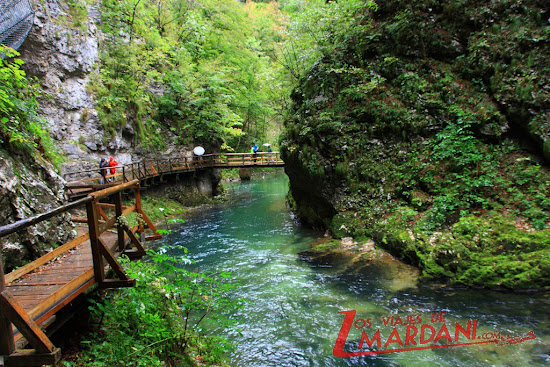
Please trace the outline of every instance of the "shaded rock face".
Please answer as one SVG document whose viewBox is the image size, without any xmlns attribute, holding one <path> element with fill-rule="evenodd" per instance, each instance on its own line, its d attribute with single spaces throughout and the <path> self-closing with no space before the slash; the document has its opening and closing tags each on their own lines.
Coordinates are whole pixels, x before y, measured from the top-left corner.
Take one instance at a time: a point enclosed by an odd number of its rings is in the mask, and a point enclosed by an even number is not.
<svg viewBox="0 0 550 367">
<path fill-rule="evenodd" d="M 386 207 L 395 205 L 397 199 L 407 202 L 417 192 L 434 194 L 433 184 L 424 179 L 424 168 L 437 163 L 446 164 L 468 153 L 474 155 L 475 149 L 465 153 L 464 145 L 457 144 L 456 153 L 436 162 L 436 158 L 455 141 L 471 139 L 490 150 L 509 138 L 517 149 L 527 147 L 537 160 L 543 157 L 549 162 L 548 78 L 544 77 L 548 55 L 544 33 L 548 20 L 530 15 L 540 13 L 540 2 L 532 1 L 510 8 L 494 3 L 488 4 L 470 1 L 460 6 L 421 1 L 415 2 L 415 11 L 410 11 L 410 4 L 404 1 L 391 0 L 380 3 L 380 9 L 369 17 L 357 20 L 358 29 L 350 28 L 343 39 L 334 39 L 335 48 L 320 58 L 291 95 L 293 102 L 281 142 L 281 151 L 298 215 L 312 223 L 329 223 L 336 212 L 354 211 L 367 207 L 384 212 Z M 520 32 L 512 25 L 515 17 L 524 20 L 525 29 Z M 451 123 L 469 125 L 464 129 L 452 130 Z M 417 169 L 419 174 L 411 179 L 409 168 Z M 537 82 L 530 83 L 525 76 L 530 73 Z M 452 175 L 453 168 L 448 176 L 434 174 L 435 180 Z M 502 32 L 494 32 L 497 23 Z M 365 31 L 358 31 L 366 24 Z"/>
<path fill-rule="evenodd" d="M 21 160 L 8 155 L 0 150 L 0 226 L 6 225 L 51 210 L 65 203 L 63 181 L 48 162 L 38 162 L 31 165 L 25 163 Z M 53 246 L 65 243 L 74 237 L 70 215 L 64 214 L 51 219 L 0 239 L 5 270 L 9 271 L 26 261 L 30 261 L 50 251 Z"/>
<path fill-rule="evenodd" d="M 45 2 L 34 2 L 33 6 L 36 11 L 33 28 L 20 50 L 22 58 L 25 62 L 24 68 L 29 76 L 37 77 L 47 96 L 40 101 L 41 111 L 46 121 L 52 137 L 59 142 L 59 148 L 72 160 L 95 159 L 96 154 L 106 151 L 107 147 L 103 143 L 104 131 L 95 111 L 93 98 L 86 92 L 86 86 L 89 82 L 89 76 L 94 70 L 94 65 L 99 59 L 99 36 L 94 19 L 90 18 L 83 29 L 69 28 L 60 20 L 68 15 L 57 1 L 52 0 Z M 71 167 L 71 161 L 64 166 Z M 121 141 L 120 148 L 125 147 Z"/>
<path fill-rule="evenodd" d="M 97 65 L 100 61 L 99 56 L 99 44 L 103 36 L 98 29 L 99 15 L 98 5 L 91 5 L 88 9 L 88 16 L 84 25 L 80 28 L 70 28 L 62 18 L 68 17 L 67 12 L 56 0 L 50 0 L 46 2 L 34 2 L 33 6 L 36 12 L 33 28 L 20 49 L 21 57 L 25 62 L 23 68 L 29 76 L 37 78 L 47 95 L 39 101 L 41 111 L 52 136 L 61 152 L 69 159 L 61 165 L 62 174 L 96 169 L 101 158 L 115 157 L 120 165 L 147 159 L 192 157 L 192 147 L 170 147 L 154 152 L 145 153 L 136 145 L 134 125 L 130 122 L 124 128 L 120 128 L 113 136 L 107 136 L 96 111 L 94 98 L 86 89 L 93 74 L 98 72 Z M 177 137 L 174 133 L 167 141 L 175 141 Z"/>
</svg>

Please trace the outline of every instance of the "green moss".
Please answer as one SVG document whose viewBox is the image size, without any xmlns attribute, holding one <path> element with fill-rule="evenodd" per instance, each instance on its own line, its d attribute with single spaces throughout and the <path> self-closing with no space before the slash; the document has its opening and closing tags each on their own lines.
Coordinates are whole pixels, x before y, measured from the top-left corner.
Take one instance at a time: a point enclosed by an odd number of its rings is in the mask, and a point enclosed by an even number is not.
<svg viewBox="0 0 550 367">
<path fill-rule="evenodd" d="M 330 240 L 326 242 L 319 244 L 313 246 L 313 250 L 319 252 L 323 252 L 332 250 L 337 249 L 340 247 L 340 241 L 338 240 Z"/>
</svg>

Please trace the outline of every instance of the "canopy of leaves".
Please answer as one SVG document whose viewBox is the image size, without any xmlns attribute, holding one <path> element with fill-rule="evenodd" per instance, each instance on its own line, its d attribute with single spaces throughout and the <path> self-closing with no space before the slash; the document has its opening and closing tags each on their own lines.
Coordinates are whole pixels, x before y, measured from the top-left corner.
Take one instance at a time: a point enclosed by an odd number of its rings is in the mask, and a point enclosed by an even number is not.
<svg viewBox="0 0 550 367">
<path fill-rule="evenodd" d="M 90 90 L 96 94 L 102 123 L 112 135 L 124 128 L 136 132 L 136 138 L 147 146 L 163 144 L 164 131 L 170 131 L 177 136 L 180 143 L 196 142 L 218 150 L 221 146 L 229 150 L 266 137 L 269 125 L 280 124 L 280 105 L 288 89 L 285 83 L 283 69 L 269 56 L 283 20 L 276 3 L 258 4 L 251 2 L 244 4 L 231 0 L 135 0 L 115 1 L 107 0 L 102 2 L 103 31 L 108 35 L 103 44 L 99 73 L 90 86 Z"/>
</svg>

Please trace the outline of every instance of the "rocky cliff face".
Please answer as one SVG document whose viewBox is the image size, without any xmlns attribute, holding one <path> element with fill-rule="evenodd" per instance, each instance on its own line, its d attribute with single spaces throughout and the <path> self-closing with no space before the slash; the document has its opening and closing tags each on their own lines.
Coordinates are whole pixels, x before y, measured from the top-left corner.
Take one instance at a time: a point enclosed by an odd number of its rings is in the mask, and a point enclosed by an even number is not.
<svg viewBox="0 0 550 367">
<path fill-rule="evenodd" d="M 66 203 L 63 174 L 90 169 L 95 174 L 101 157 L 114 156 L 120 164 L 138 161 L 151 157 L 179 158 L 192 156 L 192 147 L 170 145 L 161 151 L 144 153 L 136 142 L 132 125 L 128 125 L 107 138 L 94 106 L 94 98 L 87 91 L 91 76 L 98 69 L 100 43 L 104 41 L 98 28 L 100 21 L 98 3 L 89 6 L 84 24 L 75 28 L 67 4 L 54 0 L 32 1 L 36 13 L 33 29 L 19 50 L 24 63 L 23 68 L 28 76 L 36 77 L 46 94 L 40 101 L 40 110 L 60 154 L 66 157 L 59 175 L 51 164 L 39 158 L 35 161 L 25 156 L 19 156 L 0 150 L 0 226 L 38 214 Z M 56 217 L 49 225 L 36 225 L 19 234 L 14 234 L 0 240 L 5 264 L 8 270 L 45 253 L 53 246 L 66 242 L 73 234 L 69 215 Z M 201 194 L 212 193 L 218 183 L 214 178 L 210 181 L 201 176 L 196 185 Z M 176 141 L 176 135 L 168 136 L 166 140 Z"/>
<path fill-rule="evenodd" d="M 36 14 L 35 25 L 20 50 L 22 58 L 25 62 L 24 68 L 29 75 L 37 77 L 48 96 L 39 102 L 52 136 L 58 143 L 62 153 L 68 158 L 61 166 L 62 174 L 72 172 L 96 168 L 101 157 L 115 156 L 120 165 L 149 157 L 157 158 L 161 156 L 166 158 L 192 156 L 191 147 L 180 147 L 170 146 L 162 151 L 144 153 L 136 143 L 134 127 L 131 123 L 118 130 L 114 136 L 107 136 L 96 111 L 94 99 L 87 91 L 91 76 L 98 70 L 100 43 L 105 42 L 99 29 L 100 21 L 99 4 L 93 4 L 88 7 L 86 22 L 78 28 L 72 27 L 67 6 L 55 0 L 44 2 L 34 2 Z M 177 138 L 173 135 L 172 142 Z"/>
<path fill-rule="evenodd" d="M 297 212 L 305 221 L 328 228 L 337 237 L 369 237 L 396 255 L 420 266 L 427 277 L 447 277 L 464 284 L 522 287 L 542 287 L 550 285 L 550 262 L 542 255 L 548 250 L 550 234 L 548 146 L 550 88 L 547 74 L 548 46 L 548 13 L 539 0 L 504 5 L 498 2 L 481 3 L 473 1 L 442 3 L 422 0 L 410 1 L 389 0 L 380 3 L 378 11 L 358 9 L 354 26 L 327 36 L 332 43 L 292 94 L 292 112 L 287 122 L 281 148 Z M 522 256 L 533 259 L 530 263 L 516 261 Z"/>
<path fill-rule="evenodd" d="M 9 155 L 0 149 L 0 225 L 4 225 L 48 211 L 57 207 L 65 202 L 65 197 L 63 181 L 52 166 L 46 161 L 38 160 L 31 163 L 26 157 Z M 48 252 L 55 246 L 65 243 L 75 235 L 69 215 L 65 214 L 5 237 L 0 240 L 4 264 L 8 271 L 21 264 L 25 261 L 30 261 Z"/>
</svg>

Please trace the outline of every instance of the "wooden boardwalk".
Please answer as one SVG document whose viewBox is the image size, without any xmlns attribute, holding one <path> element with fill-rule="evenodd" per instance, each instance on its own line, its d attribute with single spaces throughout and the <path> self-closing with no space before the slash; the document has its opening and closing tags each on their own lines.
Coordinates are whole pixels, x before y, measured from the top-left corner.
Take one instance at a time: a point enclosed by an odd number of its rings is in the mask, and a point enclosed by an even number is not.
<svg viewBox="0 0 550 367">
<path fill-rule="evenodd" d="M 227 169 L 227 168 L 260 167 L 266 168 L 273 167 L 283 167 L 285 163 L 281 160 L 279 152 L 262 152 L 257 154 L 247 153 L 237 153 L 215 154 L 206 155 L 189 158 L 158 160 L 148 160 L 136 163 L 127 164 L 115 167 L 116 174 L 108 174 L 107 178 L 112 182 L 101 182 L 102 177 L 99 173 L 99 168 L 95 169 L 66 173 L 63 178 L 67 181 L 66 187 L 69 198 L 74 199 L 82 197 L 91 192 L 111 186 L 138 179 L 142 184 L 157 178 L 161 180 L 166 176 L 214 168 Z"/>
<path fill-rule="evenodd" d="M 60 357 L 60 351 L 49 340 L 41 329 L 51 323 L 56 313 L 79 295 L 97 287 L 107 288 L 133 286 L 136 282 L 127 276 L 117 260 L 122 253 L 132 258 L 138 258 L 146 254 L 141 240 L 161 238 L 155 227 L 143 212 L 141 208 L 139 181 L 135 180 L 126 183 L 91 193 L 87 197 L 40 215 L 0 228 L 0 238 L 79 207 L 86 206 L 88 228 L 79 228 L 79 236 L 42 257 L 8 274 L 4 274 L 0 255 L 0 356 L 6 366 L 31 366 L 56 363 Z M 133 212 L 138 213 L 145 221 L 153 235 L 145 238 L 143 225 L 130 228 L 119 217 L 124 217 Z M 134 190 L 135 204 L 129 207 L 122 206 L 121 191 L 129 189 Z M 32 349 L 21 349 L 29 343 Z M 100 202 L 106 199 L 114 203 Z"/>
</svg>

